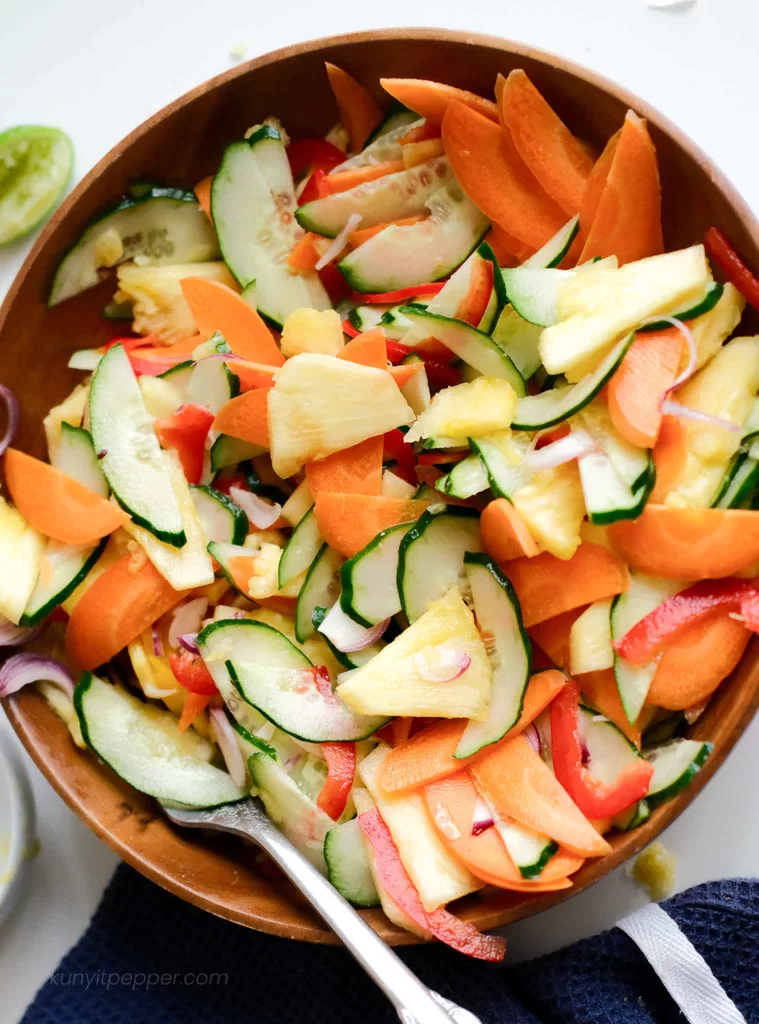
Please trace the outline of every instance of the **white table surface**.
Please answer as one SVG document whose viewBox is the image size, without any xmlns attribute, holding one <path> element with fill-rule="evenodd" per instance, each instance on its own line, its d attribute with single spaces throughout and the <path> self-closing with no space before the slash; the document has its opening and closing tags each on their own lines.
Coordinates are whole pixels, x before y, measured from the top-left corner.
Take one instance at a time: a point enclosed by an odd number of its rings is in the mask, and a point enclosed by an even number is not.
<svg viewBox="0 0 759 1024">
<path fill-rule="evenodd" d="M 231 66 L 230 49 L 247 43 L 248 58 L 290 43 L 328 34 L 387 26 L 441 26 L 497 34 L 559 52 L 618 81 L 661 108 L 710 154 L 754 206 L 759 208 L 756 60 L 759 8 L 752 0 L 698 0 L 692 7 L 675 11 L 653 11 L 641 0 L 478 0 L 474 3 L 422 0 L 386 0 L 373 6 L 336 0 L 264 4 L 243 0 L 216 0 L 211 8 L 199 0 L 117 3 L 107 0 L 0 0 L 3 22 L 0 44 L 0 129 L 21 123 L 49 123 L 66 129 L 76 144 L 76 177 L 81 177 L 104 153 L 147 116 L 194 85 Z M 25 896 L 0 932 L 0 1024 L 16 1022 L 36 990 L 85 928 L 117 861 L 66 808 L 32 764 L 28 766 L 37 804 L 41 853 L 29 866 Z M 759 721 L 755 721 L 703 795 L 662 837 L 678 859 L 677 889 L 720 877 L 757 874 L 759 841 Z M 621 869 L 562 907 L 508 929 L 512 959 L 540 954 L 602 929 L 647 900 Z M 0 297 L 5 293 L 29 245 L 25 242 L 0 251 Z M 0 715 L 0 739 L 10 740 L 8 723 Z"/>
</svg>

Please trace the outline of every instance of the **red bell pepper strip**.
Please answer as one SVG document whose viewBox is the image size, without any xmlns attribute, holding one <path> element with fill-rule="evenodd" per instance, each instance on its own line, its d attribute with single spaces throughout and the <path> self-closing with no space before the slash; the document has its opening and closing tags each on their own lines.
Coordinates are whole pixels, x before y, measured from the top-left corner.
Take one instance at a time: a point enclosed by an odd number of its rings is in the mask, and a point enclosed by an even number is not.
<svg viewBox="0 0 759 1024">
<path fill-rule="evenodd" d="M 293 176 L 296 180 L 306 174 L 318 169 L 327 173 L 345 161 L 345 154 L 335 146 L 321 138 L 307 138 L 291 141 L 285 150 Z"/>
<path fill-rule="evenodd" d="M 447 282 L 443 281 L 422 284 L 384 293 L 366 293 L 352 292 L 352 298 L 362 304 L 397 304 L 407 299 L 422 296 L 430 296 L 438 294 Z"/>
<path fill-rule="evenodd" d="M 431 393 L 434 394 L 441 390 L 461 383 L 462 378 L 460 370 L 446 364 L 433 359 L 426 359 L 422 356 L 424 360 L 428 383 Z"/>
<path fill-rule="evenodd" d="M 213 695 L 206 695 L 198 694 L 188 691 L 182 710 L 178 726 L 179 731 L 184 731 L 191 726 L 194 721 L 213 699 Z"/>
<path fill-rule="evenodd" d="M 756 605 L 759 594 L 759 582 L 752 579 L 723 578 L 701 581 L 662 602 L 614 643 L 615 652 L 633 664 L 643 664 L 651 660 L 665 648 L 668 641 L 683 629 L 718 609 L 742 611 L 745 602 L 748 613 L 747 628 L 753 628 L 751 622 L 757 625 Z"/>
<path fill-rule="evenodd" d="M 556 778 L 582 812 L 590 819 L 601 819 L 615 816 L 647 795 L 654 768 L 653 764 L 640 758 L 624 767 L 613 784 L 608 784 L 593 776 L 583 764 L 583 752 L 578 729 L 580 689 L 574 681 L 568 681 L 550 705 L 551 749 Z"/>
<path fill-rule="evenodd" d="M 242 473 L 235 473 L 226 476 L 222 475 L 217 476 L 213 482 L 213 489 L 222 493 L 229 497 L 231 488 L 236 487 L 245 490 L 249 490 L 246 478 Z"/>
<path fill-rule="evenodd" d="M 180 685 L 191 693 L 199 695 L 212 696 L 218 692 L 216 685 L 201 657 L 184 650 L 180 652 L 172 652 L 169 657 L 170 669 Z"/>
<path fill-rule="evenodd" d="M 330 195 L 329 190 L 325 183 L 326 174 L 322 169 L 317 169 L 310 175 L 305 186 L 298 199 L 299 205 L 303 205 L 316 200 Z"/>
<path fill-rule="evenodd" d="M 178 453 L 185 476 L 190 484 L 199 484 L 202 474 L 206 439 L 215 415 L 204 407 L 195 403 L 188 403 L 177 410 L 168 417 L 155 421 L 154 430 L 163 448 L 174 450 Z"/>
<path fill-rule="evenodd" d="M 356 768 L 356 750 L 355 743 L 328 742 L 320 745 L 327 764 L 328 772 L 326 780 L 317 799 L 317 805 L 334 820 L 338 820 L 345 809 L 353 785 Z"/>
<path fill-rule="evenodd" d="M 347 280 L 340 271 L 336 261 L 332 261 L 317 272 L 321 282 L 334 306 L 344 299 L 348 295 L 350 290 Z"/>
<path fill-rule="evenodd" d="M 342 322 L 342 329 L 344 334 L 351 338 L 359 337 L 360 332 L 352 324 L 348 318 Z"/>
<path fill-rule="evenodd" d="M 383 453 L 383 462 L 393 462 L 389 469 L 408 483 L 417 485 L 416 469 L 416 456 L 412 445 L 405 442 L 404 435 L 400 430 L 396 429 L 384 434 Z"/>
<path fill-rule="evenodd" d="M 755 309 L 759 309 L 759 280 L 746 265 L 722 231 L 715 227 L 710 227 L 706 233 L 704 242 L 707 253 L 711 260 L 719 267 L 726 277 Z"/>
<path fill-rule="evenodd" d="M 391 340 L 387 340 L 387 359 L 394 365 L 398 365 L 409 355 L 413 352 L 413 349 Z"/>
<path fill-rule="evenodd" d="M 505 939 L 481 933 L 470 924 L 459 919 L 442 908 L 429 912 L 424 909 L 418 893 L 405 868 L 389 830 L 376 807 L 358 815 L 359 826 L 372 844 L 379 881 L 390 897 L 414 922 L 443 942 L 462 953 L 480 959 L 492 962 L 502 962 L 506 951 Z"/>
</svg>

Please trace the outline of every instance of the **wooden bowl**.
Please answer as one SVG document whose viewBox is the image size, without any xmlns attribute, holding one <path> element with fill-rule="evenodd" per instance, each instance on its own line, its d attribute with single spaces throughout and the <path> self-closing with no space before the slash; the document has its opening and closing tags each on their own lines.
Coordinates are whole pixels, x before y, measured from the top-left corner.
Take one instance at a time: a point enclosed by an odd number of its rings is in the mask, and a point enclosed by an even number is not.
<svg viewBox="0 0 759 1024">
<path fill-rule="evenodd" d="M 759 225 L 739 195 L 703 153 L 655 110 L 617 86 L 565 60 L 529 47 L 485 36 L 423 29 L 389 30 L 331 38 L 284 49 L 244 64 L 193 90 L 144 123 L 113 150 L 80 183 L 42 233 L 0 310 L 1 379 L 21 398 L 22 420 L 18 443 L 24 450 L 45 457 L 41 419 L 82 377 L 65 367 L 71 350 L 106 341 L 108 325 L 99 314 L 113 290 L 112 282 L 48 310 L 44 302 L 57 261 L 95 214 L 118 198 L 132 181 L 148 178 L 189 187 L 216 169 L 225 144 L 270 113 L 280 116 L 292 135 L 323 134 L 337 119 L 323 67 L 325 58 L 342 66 L 372 88 L 382 103 L 379 76 L 438 78 L 485 95 L 491 94 L 497 73 L 521 66 L 574 131 L 600 148 L 621 123 L 629 106 L 647 118 L 658 152 L 664 196 L 665 238 L 669 250 L 698 242 L 712 223 L 723 228 L 752 265 L 759 266 Z M 170 826 L 149 798 L 131 789 L 91 755 L 75 749 L 63 724 L 36 692 L 23 692 L 5 706 L 15 730 L 41 771 L 78 816 L 128 863 L 175 894 L 215 914 L 259 930 L 306 941 L 335 943 L 335 937 L 288 884 L 258 871 L 252 850 L 241 843 L 215 838 L 211 842 Z M 569 891 L 537 896 L 489 890 L 462 900 L 455 910 L 484 930 L 539 912 L 586 888 L 647 844 L 690 803 L 722 762 L 747 725 L 759 701 L 756 643 L 752 643 L 734 675 L 720 687 L 692 734 L 715 742 L 715 750 L 694 782 L 632 834 L 611 836 L 612 854 L 586 863 Z M 377 909 L 364 916 L 393 945 L 419 941 L 392 926 Z M 749 334 L 759 329 L 757 313 L 746 315 Z"/>
</svg>

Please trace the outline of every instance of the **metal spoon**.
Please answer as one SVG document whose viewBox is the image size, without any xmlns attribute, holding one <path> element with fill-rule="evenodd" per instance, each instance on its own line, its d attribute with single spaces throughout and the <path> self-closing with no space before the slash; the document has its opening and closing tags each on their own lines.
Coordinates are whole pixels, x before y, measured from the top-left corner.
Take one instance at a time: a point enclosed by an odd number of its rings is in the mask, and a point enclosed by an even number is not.
<svg viewBox="0 0 759 1024">
<path fill-rule="evenodd" d="M 208 810 L 187 810 L 163 806 L 171 821 L 183 826 L 228 832 L 251 840 L 267 852 L 287 876 L 300 890 L 339 937 L 358 962 L 389 998 L 404 1024 L 469 1024 L 481 1024 L 479 1018 L 427 988 L 361 917 L 356 911 L 279 830 L 269 818 L 257 799 L 248 799 L 242 802 Z"/>
</svg>

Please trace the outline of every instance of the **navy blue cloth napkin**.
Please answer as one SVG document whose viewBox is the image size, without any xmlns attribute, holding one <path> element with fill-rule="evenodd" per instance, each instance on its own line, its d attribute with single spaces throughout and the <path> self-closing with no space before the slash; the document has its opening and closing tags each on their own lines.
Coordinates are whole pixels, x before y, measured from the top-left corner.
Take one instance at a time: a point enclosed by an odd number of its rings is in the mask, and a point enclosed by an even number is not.
<svg viewBox="0 0 759 1024">
<path fill-rule="evenodd" d="M 241 1020 L 260 1024 L 389 1024 L 398 1020 L 393 1009 L 343 949 L 295 942 L 253 932 L 206 914 L 157 887 L 123 864 L 117 871 L 86 933 L 39 991 L 21 1024 L 228 1024 Z M 400 955 L 427 985 L 479 1015 L 484 1024 L 669 1024 L 684 1019 L 635 943 L 617 928 L 554 954 L 506 969 L 469 960 L 438 944 L 400 950 Z M 741 879 L 702 884 L 661 904 L 706 961 L 749 1024 L 759 1023 L 759 882 Z"/>
</svg>

